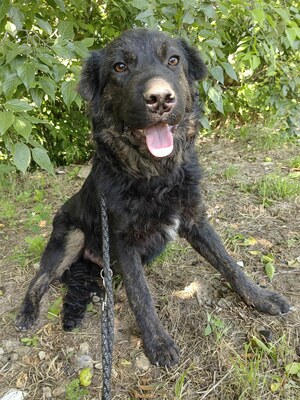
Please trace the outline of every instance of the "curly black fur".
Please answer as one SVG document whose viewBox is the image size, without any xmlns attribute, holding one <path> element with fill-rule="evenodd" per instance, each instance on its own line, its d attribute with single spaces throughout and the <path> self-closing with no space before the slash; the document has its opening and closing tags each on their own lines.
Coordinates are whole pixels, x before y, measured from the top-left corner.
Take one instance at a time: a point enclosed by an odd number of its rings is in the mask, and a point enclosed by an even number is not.
<svg viewBox="0 0 300 400">
<path fill-rule="evenodd" d="M 62 320 L 64 330 L 69 331 L 79 326 L 80 325 L 85 313 L 87 305 L 91 302 L 94 295 L 98 296 L 102 301 L 104 298 L 104 292 L 103 288 L 100 288 L 97 282 L 97 277 L 99 280 L 99 266 L 93 263 L 82 260 L 78 260 L 70 266 L 70 268 L 65 271 L 61 279 L 62 282 L 66 284 L 67 290 L 64 299 L 62 314 L 63 315 Z"/>
</svg>

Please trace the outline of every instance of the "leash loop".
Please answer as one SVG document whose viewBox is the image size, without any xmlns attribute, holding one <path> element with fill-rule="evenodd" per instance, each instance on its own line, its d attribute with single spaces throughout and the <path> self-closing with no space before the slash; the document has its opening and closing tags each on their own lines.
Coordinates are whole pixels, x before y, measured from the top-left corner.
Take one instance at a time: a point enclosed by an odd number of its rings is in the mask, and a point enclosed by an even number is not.
<svg viewBox="0 0 300 400">
<path fill-rule="evenodd" d="M 103 268 L 101 272 L 101 276 L 103 281 L 103 285 L 105 289 L 105 298 L 102 305 L 102 373 L 103 379 L 102 400 L 111 400 L 111 382 L 112 360 L 113 351 L 114 331 L 114 308 L 113 287 L 112 280 L 113 272 L 110 267 L 109 239 L 108 218 L 105 197 L 102 193 L 101 198 L 101 211 L 102 233 L 103 263 Z"/>
</svg>

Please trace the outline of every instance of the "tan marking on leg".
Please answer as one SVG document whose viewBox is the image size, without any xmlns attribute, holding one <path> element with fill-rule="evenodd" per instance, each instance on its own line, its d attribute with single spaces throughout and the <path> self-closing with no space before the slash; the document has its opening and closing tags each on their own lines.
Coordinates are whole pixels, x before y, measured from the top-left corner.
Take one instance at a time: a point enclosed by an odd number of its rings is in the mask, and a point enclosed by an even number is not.
<svg viewBox="0 0 300 400">
<path fill-rule="evenodd" d="M 79 255 L 84 247 L 85 241 L 85 237 L 83 232 L 79 229 L 75 229 L 69 232 L 65 249 L 65 254 L 63 259 L 58 267 L 55 272 L 55 278 L 58 279 L 70 265 L 78 259 Z"/>
<path fill-rule="evenodd" d="M 102 268 L 103 266 L 103 261 L 102 257 L 97 256 L 92 253 L 89 249 L 85 249 L 84 254 L 84 259 L 88 260 L 92 262 Z"/>
</svg>

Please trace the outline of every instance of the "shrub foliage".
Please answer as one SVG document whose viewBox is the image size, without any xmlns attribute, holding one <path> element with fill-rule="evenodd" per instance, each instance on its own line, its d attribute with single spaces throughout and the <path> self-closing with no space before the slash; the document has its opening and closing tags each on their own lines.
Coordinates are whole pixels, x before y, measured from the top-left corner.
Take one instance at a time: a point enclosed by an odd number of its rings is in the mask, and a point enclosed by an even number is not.
<svg viewBox="0 0 300 400">
<path fill-rule="evenodd" d="M 91 49 L 99 48 L 126 29 L 139 26 L 161 29 L 175 35 L 180 35 L 199 47 L 209 68 L 210 76 L 199 86 L 206 101 L 207 114 L 201 120 L 203 127 L 209 128 L 208 119 L 214 124 L 227 122 L 246 122 L 259 118 L 273 117 L 281 123 L 282 129 L 295 134 L 299 128 L 299 80 L 300 6 L 299 1 L 288 0 L 258 1 L 250 0 L 246 1 L 155 0 L 104 0 L 100 2 L 93 0 L 38 0 L 34 2 L 19 0 L 1 0 L 0 8 L 0 173 L 16 168 L 24 173 L 31 166 L 37 165 L 53 173 L 53 163 L 57 165 L 73 162 L 83 162 L 90 158 L 89 130 L 82 101 L 75 90 L 82 62 Z"/>
</svg>

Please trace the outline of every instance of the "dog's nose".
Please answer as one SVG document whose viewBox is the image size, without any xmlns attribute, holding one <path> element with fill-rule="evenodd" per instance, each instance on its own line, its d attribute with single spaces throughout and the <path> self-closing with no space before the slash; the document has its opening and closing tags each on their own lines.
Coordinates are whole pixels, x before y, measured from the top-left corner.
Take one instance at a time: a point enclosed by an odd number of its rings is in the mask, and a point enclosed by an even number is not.
<svg viewBox="0 0 300 400">
<path fill-rule="evenodd" d="M 157 113 L 161 113 L 168 112 L 173 108 L 176 102 L 176 98 L 175 93 L 167 82 L 161 79 L 152 79 L 148 84 L 145 90 L 144 94 L 144 98 L 148 108 L 153 112 Z"/>
</svg>

